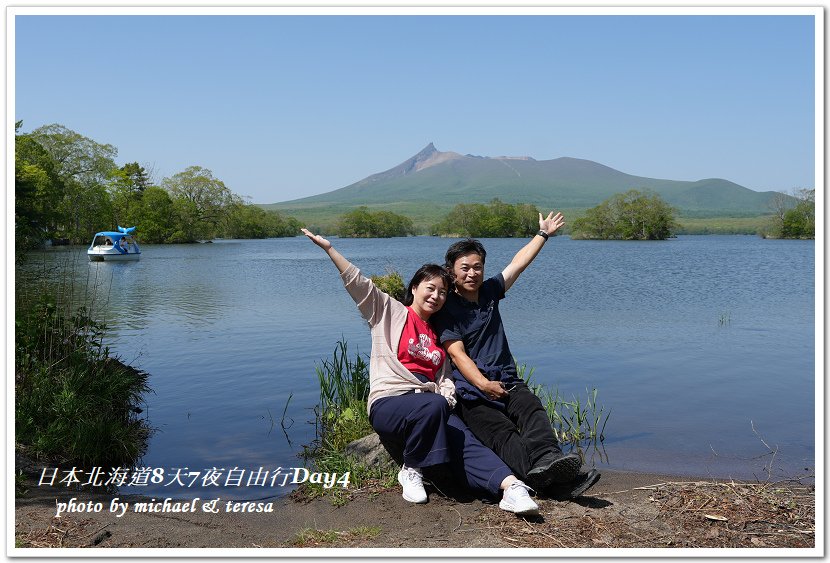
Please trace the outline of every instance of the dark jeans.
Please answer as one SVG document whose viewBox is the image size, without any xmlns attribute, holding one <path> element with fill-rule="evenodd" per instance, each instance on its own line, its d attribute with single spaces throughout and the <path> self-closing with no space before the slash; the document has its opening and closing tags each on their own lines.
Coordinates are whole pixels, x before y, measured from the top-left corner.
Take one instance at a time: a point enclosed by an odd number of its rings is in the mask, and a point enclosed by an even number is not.
<svg viewBox="0 0 830 563">
<path fill-rule="evenodd" d="M 386 447 L 398 451 L 403 451 L 403 462 L 410 467 L 421 468 L 449 462 L 453 475 L 474 490 L 498 497 L 501 482 L 512 473 L 508 466 L 491 450 L 483 445 L 457 415 L 450 410 L 445 398 L 435 393 L 413 393 L 404 395 L 380 398 L 371 407 L 370 422 Z"/>
<path fill-rule="evenodd" d="M 403 463 L 410 467 L 419 468 L 449 462 L 449 445 L 447 441 L 447 420 L 451 411 L 445 397 L 435 393 L 411 393 L 397 396 L 383 397 L 373 403 L 370 414 L 370 423 L 383 441 L 397 443 L 403 447 Z"/>
<path fill-rule="evenodd" d="M 458 415 L 453 412 L 447 422 L 447 438 L 450 444 L 450 466 L 456 478 L 462 480 L 473 490 L 486 492 L 495 497 L 499 497 L 501 481 L 513 473 L 507 465 L 489 448 L 481 443 Z"/>
<path fill-rule="evenodd" d="M 561 453 L 561 449 L 552 431 L 551 425 L 541 401 L 524 383 L 518 383 L 503 402 L 506 407 L 502 410 L 484 401 L 468 401 L 459 399 L 457 410 L 464 421 L 473 433 L 511 468 L 516 476 L 523 480 L 527 479 L 527 473 L 542 456 L 549 453 Z"/>
</svg>

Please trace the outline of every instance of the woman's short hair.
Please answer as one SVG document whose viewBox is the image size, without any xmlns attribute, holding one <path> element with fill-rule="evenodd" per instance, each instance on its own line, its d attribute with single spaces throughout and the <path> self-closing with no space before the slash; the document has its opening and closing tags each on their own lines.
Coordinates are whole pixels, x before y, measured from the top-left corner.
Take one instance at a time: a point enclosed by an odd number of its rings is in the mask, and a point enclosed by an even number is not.
<svg viewBox="0 0 830 563">
<path fill-rule="evenodd" d="M 479 255 L 484 265 L 486 257 L 486 251 L 478 239 L 466 239 L 453 243 L 448 249 L 445 256 L 445 267 L 448 271 L 452 272 L 455 262 L 464 255 L 475 254 Z"/>
<path fill-rule="evenodd" d="M 448 271 L 443 267 L 437 264 L 423 264 L 415 273 L 409 283 L 404 294 L 402 301 L 404 305 L 411 305 L 414 300 L 412 290 L 424 280 L 430 280 L 437 277 L 441 278 L 448 293 L 453 290 L 453 285 L 452 278 Z"/>
</svg>

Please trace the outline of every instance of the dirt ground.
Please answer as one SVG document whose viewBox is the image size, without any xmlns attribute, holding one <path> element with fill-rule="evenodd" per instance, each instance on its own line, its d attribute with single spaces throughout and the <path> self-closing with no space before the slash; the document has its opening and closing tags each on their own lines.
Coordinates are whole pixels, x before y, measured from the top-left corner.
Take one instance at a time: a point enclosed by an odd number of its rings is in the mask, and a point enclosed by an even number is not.
<svg viewBox="0 0 830 563">
<path fill-rule="evenodd" d="M 351 492 L 349 501 L 340 507 L 324 497 L 308 501 L 286 498 L 275 501 L 274 513 L 245 514 L 165 513 L 154 514 L 127 512 L 119 519 L 105 508 L 101 513 L 79 514 L 55 518 L 56 502 L 64 502 L 73 496 L 84 501 L 99 501 L 108 507 L 112 496 L 33 486 L 16 498 L 14 530 L 16 548 L 35 548 L 17 554 L 48 556 L 48 548 L 96 547 L 101 548 L 503 548 L 781 548 L 815 548 L 815 487 L 794 482 L 748 483 L 702 481 L 666 476 L 603 471 L 602 480 L 578 501 L 537 498 L 542 516 L 522 519 L 478 500 L 446 496 L 429 486 L 430 500 L 426 505 L 414 505 L 402 500 L 399 490 L 372 485 Z"/>
</svg>

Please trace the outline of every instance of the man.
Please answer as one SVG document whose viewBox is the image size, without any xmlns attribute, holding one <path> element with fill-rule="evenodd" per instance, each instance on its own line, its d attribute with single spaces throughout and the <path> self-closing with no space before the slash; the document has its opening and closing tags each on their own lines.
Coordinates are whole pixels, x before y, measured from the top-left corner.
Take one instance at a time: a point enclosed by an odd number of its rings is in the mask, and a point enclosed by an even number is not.
<svg viewBox="0 0 830 563">
<path fill-rule="evenodd" d="M 443 309 L 435 315 L 436 334 L 453 363 L 459 414 L 476 436 L 489 447 L 523 480 L 536 490 L 559 496 L 576 498 L 598 481 L 600 475 L 595 469 L 580 475 L 581 460 L 578 455 L 563 453 L 552 431 L 548 417 L 541 402 L 518 375 L 515 362 L 509 348 L 498 306 L 518 277 L 536 257 L 546 242 L 564 223 L 561 213 L 551 213 L 545 218 L 539 215 L 539 233 L 516 254 L 508 266 L 498 276 L 484 280 L 485 249 L 478 240 L 468 239 L 452 244 L 447 252 L 445 266 L 455 278 L 455 292 L 449 294 Z"/>
</svg>

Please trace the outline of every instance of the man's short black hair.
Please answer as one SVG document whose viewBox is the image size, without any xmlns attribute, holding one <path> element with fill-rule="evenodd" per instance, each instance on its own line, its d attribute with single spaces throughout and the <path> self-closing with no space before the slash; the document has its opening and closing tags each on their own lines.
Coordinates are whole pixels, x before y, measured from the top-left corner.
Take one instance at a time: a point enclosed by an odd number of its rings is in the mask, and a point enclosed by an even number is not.
<svg viewBox="0 0 830 563">
<path fill-rule="evenodd" d="M 478 239 L 466 239 L 453 243 L 448 249 L 445 256 L 445 268 L 452 273 L 454 264 L 460 257 L 470 254 L 479 254 L 483 265 L 485 263 L 486 255 L 486 251 Z"/>
</svg>

